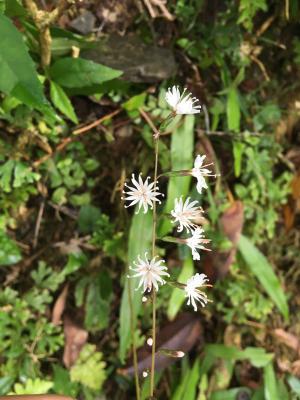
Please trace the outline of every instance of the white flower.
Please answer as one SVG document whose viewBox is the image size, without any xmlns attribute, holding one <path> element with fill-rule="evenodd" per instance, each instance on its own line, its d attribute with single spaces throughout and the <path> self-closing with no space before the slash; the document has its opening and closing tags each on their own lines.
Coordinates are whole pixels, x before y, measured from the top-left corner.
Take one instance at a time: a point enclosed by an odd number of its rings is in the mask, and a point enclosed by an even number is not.
<svg viewBox="0 0 300 400">
<path fill-rule="evenodd" d="M 197 206 L 198 201 L 194 201 L 190 202 L 190 196 L 183 203 L 182 195 L 179 199 L 175 197 L 175 202 L 174 209 L 170 212 L 175 219 L 171 223 L 179 223 L 177 230 L 178 232 L 182 232 L 185 227 L 188 232 L 198 228 L 198 226 L 192 222 L 200 218 L 201 220 L 203 211 L 201 207 Z"/>
<path fill-rule="evenodd" d="M 165 265 L 161 265 L 166 262 L 161 259 L 157 260 L 157 256 L 153 258 L 150 262 L 147 257 L 147 253 L 145 253 L 145 261 L 138 255 L 137 262 L 134 261 L 133 263 L 136 267 L 128 267 L 137 273 L 130 277 L 141 277 L 137 290 L 143 285 L 143 292 L 152 290 L 153 285 L 157 292 L 158 289 L 158 282 L 162 285 L 166 283 L 162 276 L 171 276 L 166 272 L 167 268 Z"/>
<path fill-rule="evenodd" d="M 206 189 L 208 188 L 207 184 L 204 177 L 207 176 L 213 176 L 215 177 L 216 175 L 212 173 L 213 172 L 206 168 L 208 166 L 212 164 L 203 165 L 203 163 L 206 157 L 206 155 L 201 156 L 199 155 L 195 158 L 194 167 L 192 170 L 191 175 L 198 179 L 197 186 L 197 191 L 201 194 L 203 188 Z"/>
<path fill-rule="evenodd" d="M 134 205 L 138 203 L 139 207 L 136 213 L 138 213 L 143 205 L 144 213 L 148 212 L 148 207 L 153 208 L 153 202 L 158 201 L 156 202 L 162 203 L 156 197 L 160 195 L 164 196 L 156 190 L 159 188 L 155 186 L 155 182 L 150 183 L 147 181 L 151 178 L 148 176 L 144 183 L 141 177 L 141 174 L 139 174 L 138 181 L 135 179 L 135 175 L 133 173 L 131 181 L 134 186 L 130 186 L 125 183 L 125 185 L 128 191 L 123 190 L 123 192 L 127 197 L 121 199 L 132 202 L 128 205 L 124 207 L 127 208 Z"/>
<path fill-rule="evenodd" d="M 197 227 L 197 229 L 192 232 L 192 236 L 189 238 L 185 239 L 185 243 L 190 247 L 192 251 L 192 255 L 194 260 L 200 260 L 200 255 L 197 249 L 200 249 L 209 251 L 210 250 L 203 246 L 211 241 L 209 239 L 205 239 L 204 234 L 203 236 L 204 231 L 201 227 Z"/>
<path fill-rule="evenodd" d="M 203 274 L 196 273 L 195 275 L 188 279 L 185 287 L 186 297 L 188 297 L 188 300 L 187 305 L 193 304 L 191 305 L 194 307 L 194 311 L 197 311 L 197 307 L 196 302 L 197 300 L 201 305 L 202 307 L 206 307 L 205 306 L 208 302 L 209 301 L 206 294 L 198 289 L 204 286 L 208 286 L 206 284 L 208 281 L 207 275 Z"/>
<path fill-rule="evenodd" d="M 200 113 L 201 109 L 201 105 L 193 105 L 198 102 L 200 101 L 195 97 L 190 97 L 193 95 L 189 92 L 185 97 L 186 87 L 181 95 L 178 86 L 173 86 L 172 88 L 168 88 L 165 98 L 167 102 L 176 114 L 193 114 Z"/>
</svg>

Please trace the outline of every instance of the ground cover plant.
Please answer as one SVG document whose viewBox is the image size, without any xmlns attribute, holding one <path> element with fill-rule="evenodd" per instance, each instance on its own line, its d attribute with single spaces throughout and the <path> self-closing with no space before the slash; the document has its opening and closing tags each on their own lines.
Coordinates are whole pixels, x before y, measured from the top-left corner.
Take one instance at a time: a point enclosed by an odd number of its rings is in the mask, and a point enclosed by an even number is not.
<svg viewBox="0 0 300 400">
<path fill-rule="evenodd" d="M 57 393 L 79 399 L 134 399 L 209 400 L 228 399 L 279 400 L 300 398 L 299 249 L 300 160 L 299 153 L 299 66 L 300 62 L 299 5 L 295 0 L 276 1 L 134 0 L 119 1 L 93 0 L 0 0 L 0 395 Z"/>
</svg>

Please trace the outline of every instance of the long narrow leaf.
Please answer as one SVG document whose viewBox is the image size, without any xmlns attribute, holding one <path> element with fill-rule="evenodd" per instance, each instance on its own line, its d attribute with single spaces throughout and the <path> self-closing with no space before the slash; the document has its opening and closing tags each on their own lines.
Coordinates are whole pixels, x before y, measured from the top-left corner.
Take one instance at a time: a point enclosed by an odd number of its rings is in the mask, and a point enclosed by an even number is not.
<svg viewBox="0 0 300 400">
<path fill-rule="evenodd" d="M 140 212 L 139 214 L 135 214 L 132 220 L 129 236 L 128 251 L 128 264 L 131 265 L 138 255 L 144 255 L 145 252 L 151 250 L 152 224 L 152 215 L 149 211 L 147 214 Z M 128 283 L 129 278 L 125 278 L 125 283 L 122 295 L 120 315 L 120 327 L 119 331 L 120 341 L 119 355 L 122 362 L 124 362 L 126 355 L 126 353 L 131 343 L 130 320 L 130 312 L 128 290 L 129 290 Z M 142 295 L 140 290 L 136 291 L 135 289 L 139 278 L 131 278 L 131 292 L 133 307 L 134 318 L 135 322 L 141 306 L 141 299 Z"/>
<path fill-rule="evenodd" d="M 259 250 L 249 239 L 242 235 L 241 236 L 238 245 L 239 250 L 248 266 L 259 281 L 265 290 L 276 305 L 286 320 L 288 320 L 289 314 L 287 299 L 282 287 L 278 278 L 275 274 L 271 266 L 266 258 Z"/>
</svg>

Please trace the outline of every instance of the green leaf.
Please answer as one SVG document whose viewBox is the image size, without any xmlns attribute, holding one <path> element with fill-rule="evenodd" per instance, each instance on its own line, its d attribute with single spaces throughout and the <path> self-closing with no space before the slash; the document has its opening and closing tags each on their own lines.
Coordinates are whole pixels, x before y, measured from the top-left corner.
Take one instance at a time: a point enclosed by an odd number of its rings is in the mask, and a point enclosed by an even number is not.
<svg viewBox="0 0 300 400">
<path fill-rule="evenodd" d="M 252 272 L 256 277 L 270 297 L 274 302 L 286 320 L 288 320 L 289 316 L 289 312 L 287 300 L 286 296 L 282 288 L 279 280 L 275 274 L 271 266 L 266 258 L 250 240 L 246 236 L 241 235 L 238 245 L 239 250 L 248 266 Z"/>
<path fill-rule="evenodd" d="M 122 72 L 91 61 L 79 58 L 62 58 L 55 62 L 53 66 L 50 69 L 50 75 L 53 80 L 60 85 L 69 88 L 81 88 L 98 84 L 111 80 L 120 76 Z"/>
<path fill-rule="evenodd" d="M 208 355 L 227 360 L 241 360 L 248 359 L 252 365 L 258 368 L 265 366 L 271 361 L 273 357 L 273 353 L 266 353 L 265 349 L 253 347 L 249 347 L 244 350 L 239 350 L 237 347 L 221 345 L 215 344 L 205 346 L 205 351 Z"/>
<path fill-rule="evenodd" d="M 55 107 L 71 120 L 73 122 L 76 124 L 78 123 L 78 120 L 71 102 L 70 100 L 62 88 L 56 83 L 52 81 L 50 83 L 50 96 L 53 103 Z"/>
<path fill-rule="evenodd" d="M 277 385 L 277 378 L 276 378 L 272 363 L 270 363 L 264 367 L 264 388 L 265 400 L 281 400 L 281 398 L 279 395 Z"/>
<path fill-rule="evenodd" d="M 102 353 L 96 351 L 96 346 L 91 344 L 85 344 L 81 351 L 79 356 L 75 363 L 70 370 L 70 376 L 72 382 L 78 382 L 82 384 L 91 389 L 99 391 L 101 388 L 106 378 L 106 373 L 105 371 L 106 363 L 102 361 L 103 356 Z"/>
<path fill-rule="evenodd" d="M 83 234 L 92 233 L 96 228 L 97 222 L 101 217 L 101 211 L 97 208 L 91 205 L 85 205 L 80 208 L 80 210 L 78 219 L 78 223 L 80 232 L 85 233 Z"/>
<path fill-rule="evenodd" d="M 175 171 L 191 169 L 194 161 L 193 153 L 194 145 L 194 126 L 195 120 L 194 116 L 187 116 L 179 127 L 172 132 L 171 139 L 171 162 L 172 170 Z M 166 213 L 170 213 L 174 206 L 174 202 L 176 197 L 184 196 L 188 195 L 191 179 L 190 175 L 185 177 L 174 177 L 170 178 L 168 186 L 167 202 L 164 211 Z M 169 219 L 163 222 L 159 227 L 158 232 L 160 236 L 163 236 L 169 232 L 172 228 L 172 224 Z"/>
<path fill-rule="evenodd" d="M 32 60 L 29 55 L 21 34 L 10 20 L 5 15 L 0 15 L 0 35 L 1 39 L 0 44 L 0 78 L 0 90 L 7 94 L 11 94 L 27 105 L 39 109 L 44 109 L 48 104 L 44 96 L 42 86 L 38 78 L 33 61 Z"/>
<path fill-rule="evenodd" d="M 167 313 L 169 319 L 171 320 L 175 318 L 180 308 L 186 297 L 185 298 L 185 293 L 182 289 L 174 288 L 171 295 L 169 302 Z M 183 264 L 182 269 L 177 279 L 177 281 L 182 283 L 186 283 L 187 279 L 191 277 L 193 273 L 194 268 L 194 264 L 192 259 L 190 255 L 189 257 L 185 259 Z"/>
<path fill-rule="evenodd" d="M 0 394 L 1 396 L 5 395 L 9 392 L 11 388 L 13 383 L 14 383 L 14 378 L 9 376 L 5 376 L 0 378 Z"/>
<path fill-rule="evenodd" d="M 54 393 L 62 395 L 76 397 L 78 393 L 78 384 L 70 381 L 70 375 L 68 370 L 58 365 L 53 364 L 53 370 L 54 374 L 53 378 L 54 384 L 53 389 Z"/>
<path fill-rule="evenodd" d="M 108 274 L 101 272 L 97 279 L 93 279 L 90 283 L 88 287 L 86 302 L 86 306 L 85 325 L 86 329 L 92 332 L 103 329 L 107 327 L 109 322 L 110 306 L 110 299 L 112 290 L 112 286 L 111 279 Z"/>
<path fill-rule="evenodd" d="M 233 144 L 234 165 L 234 168 L 235 176 L 238 177 L 240 176 L 241 170 L 242 156 L 244 148 L 244 144 L 240 142 L 234 141 Z"/>
<path fill-rule="evenodd" d="M 0 265 L 11 265 L 16 263 L 20 261 L 22 257 L 20 251 L 18 247 L 14 241 L 8 237 L 4 231 L 0 231 Z"/>
<path fill-rule="evenodd" d="M 246 399 L 250 399 L 251 391 L 246 387 L 241 387 L 239 388 L 235 388 L 227 390 L 220 390 L 213 392 L 210 398 L 210 400 L 236 400 L 240 398 L 242 399 L 245 397 Z"/>
<path fill-rule="evenodd" d="M 41 378 L 36 378 L 34 379 L 29 379 L 24 383 L 16 383 L 14 386 L 14 390 L 13 394 L 21 395 L 25 394 L 31 394 L 29 395 L 38 394 L 45 394 L 49 392 L 49 391 L 53 386 L 53 382 L 40 379 Z"/>
<path fill-rule="evenodd" d="M 292 391 L 296 394 L 300 396 L 300 379 L 298 379 L 297 377 L 290 375 L 287 380 L 290 387 Z"/>
<path fill-rule="evenodd" d="M 128 264 L 131 265 L 138 255 L 144 256 L 145 252 L 151 250 L 152 226 L 152 213 L 150 212 L 145 214 L 140 212 L 139 214 L 134 214 L 131 225 L 129 234 L 128 251 Z M 129 283 L 128 278 L 125 278 L 125 283 L 122 295 L 120 314 L 120 326 L 119 331 L 120 343 L 119 354 L 121 362 L 124 362 L 127 351 L 131 343 L 130 315 L 129 298 L 128 294 L 129 288 Z M 138 282 L 138 278 L 130 278 L 131 297 L 132 297 L 134 323 L 136 324 L 136 319 L 141 307 L 141 299 L 142 295 L 141 290 L 135 290 Z"/>
<path fill-rule="evenodd" d="M 200 369 L 199 370 L 200 364 L 199 359 L 197 359 L 194 364 L 192 369 L 187 369 L 189 370 L 185 371 L 184 376 L 182 381 L 177 387 L 176 391 L 172 397 L 172 400 L 194 400 L 196 397 L 196 390 L 200 375 L 199 373 Z"/>
<path fill-rule="evenodd" d="M 239 132 L 240 130 L 240 107 L 238 93 L 236 87 L 231 87 L 228 89 L 227 98 L 227 109 L 226 107 L 227 115 L 227 119 L 228 129 L 231 131 L 235 132 Z"/>
</svg>

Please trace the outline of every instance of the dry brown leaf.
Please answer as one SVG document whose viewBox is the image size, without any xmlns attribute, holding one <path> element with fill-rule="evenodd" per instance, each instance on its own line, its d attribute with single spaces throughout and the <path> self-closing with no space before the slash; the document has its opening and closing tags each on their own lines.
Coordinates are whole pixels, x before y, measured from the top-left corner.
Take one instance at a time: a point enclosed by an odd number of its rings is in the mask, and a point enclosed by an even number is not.
<svg viewBox="0 0 300 400">
<path fill-rule="evenodd" d="M 69 284 L 66 284 L 63 289 L 56 301 L 53 308 L 52 315 L 52 323 L 55 325 L 59 325 L 61 322 L 61 318 L 64 311 L 67 297 L 68 292 Z"/>
<path fill-rule="evenodd" d="M 294 177 L 291 183 L 292 191 L 292 195 L 295 200 L 299 200 L 300 198 L 300 174 Z"/>
<path fill-rule="evenodd" d="M 299 378 L 300 378 L 300 360 L 298 360 L 294 362 L 293 361 L 291 369 L 291 373 Z"/>
<path fill-rule="evenodd" d="M 295 220 L 295 215 L 294 208 L 296 207 L 290 206 L 292 205 L 288 203 L 283 206 L 283 210 L 284 224 L 287 231 L 288 231 L 293 227 Z"/>
<path fill-rule="evenodd" d="M 226 209 L 221 218 L 221 225 L 223 230 L 225 234 L 228 238 L 233 244 L 237 244 L 242 230 L 244 219 L 244 209 L 243 205 L 241 201 L 234 201 L 230 206 L 230 207 Z"/>
<path fill-rule="evenodd" d="M 157 335 L 157 351 L 155 357 L 155 369 L 160 371 L 178 359 L 165 355 L 165 352 L 160 353 L 158 349 L 164 349 L 180 351 L 186 353 L 194 346 L 197 341 L 202 339 L 202 328 L 198 317 L 190 313 L 182 313 L 174 321 L 167 324 Z M 147 344 L 138 351 L 138 370 L 139 374 L 151 368 L 151 347 Z M 118 372 L 123 375 L 127 375 L 132 376 L 134 373 L 134 368 L 131 363 L 129 366 L 119 370 Z"/>
<path fill-rule="evenodd" d="M 284 329 L 275 329 L 273 332 L 273 334 L 277 340 L 281 343 L 285 344 L 287 346 L 292 349 L 300 355 L 300 343 L 299 338 L 292 334 L 283 330 Z"/>
<path fill-rule="evenodd" d="M 242 202 L 238 201 L 234 201 L 224 212 L 220 220 L 222 229 L 224 233 L 227 237 L 233 244 L 232 248 L 228 251 L 221 251 L 209 253 L 206 257 L 204 263 L 204 268 L 205 272 L 208 276 L 212 282 L 222 278 L 227 274 L 231 265 L 234 261 L 237 249 L 237 244 L 242 230 L 244 219 L 244 208 Z"/>
<path fill-rule="evenodd" d="M 80 327 L 73 321 L 67 316 L 65 316 L 64 321 L 65 349 L 64 347 L 63 361 L 66 367 L 70 368 L 76 361 L 82 348 L 87 341 L 88 337 L 88 332 Z"/>
</svg>

